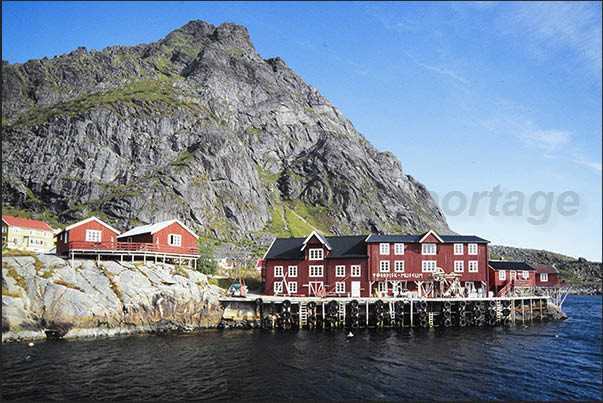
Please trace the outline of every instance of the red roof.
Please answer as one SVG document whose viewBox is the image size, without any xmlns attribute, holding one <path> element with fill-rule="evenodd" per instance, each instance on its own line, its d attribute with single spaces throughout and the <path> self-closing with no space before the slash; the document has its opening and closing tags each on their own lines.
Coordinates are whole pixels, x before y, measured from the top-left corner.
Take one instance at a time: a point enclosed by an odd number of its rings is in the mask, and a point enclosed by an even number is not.
<svg viewBox="0 0 603 403">
<path fill-rule="evenodd" d="M 550 265 L 540 265 L 532 264 L 531 266 L 539 273 L 550 273 L 554 274 L 559 272 L 558 271 L 554 266 Z"/>
<path fill-rule="evenodd" d="M 43 230 L 52 232 L 53 230 L 49 225 L 42 221 L 34 220 L 25 218 L 9 216 L 7 215 L 1 215 L 4 222 L 11 226 L 21 227 L 35 229 Z"/>
</svg>

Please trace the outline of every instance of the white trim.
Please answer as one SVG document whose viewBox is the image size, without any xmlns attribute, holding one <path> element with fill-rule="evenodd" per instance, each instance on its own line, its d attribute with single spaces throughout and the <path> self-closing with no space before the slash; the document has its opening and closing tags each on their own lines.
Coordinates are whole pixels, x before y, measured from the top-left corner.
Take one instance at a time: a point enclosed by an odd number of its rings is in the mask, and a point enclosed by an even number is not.
<svg viewBox="0 0 603 403">
<path fill-rule="evenodd" d="M 464 255 L 464 244 L 462 243 L 454 243 L 453 247 L 454 255 Z M 457 253 L 457 246 L 460 246 L 460 253 Z"/>
<path fill-rule="evenodd" d="M 89 222 L 94 221 L 102 225 L 116 233 L 119 236 L 120 232 L 114 228 L 97 218 L 97 217 L 94 216 L 87 219 L 80 221 L 65 228 L 63 231 L 68 231 L 72 229 L 80 226 Z"/>
<path fill-rule="evenodd" d="M 277 239 L 276 236 L 271 243 L 269 247 L 263 256 L 262 260 L 265 260 L 268 253 Z"/>
<path fill-rule="evenodd" d="M 423 243 L 426 238 L 431 234 L 433 234 L 441 243 L 445 243 L 444 242 L 440 236 L 434 231 L 430 229 L 419 241 L 419 243 Z"/>
<path fill-rule="evenodd" d="M 288 282 L 287 285 L 288 292 L 289 294 L 293 293 L 297 293 L 298 292 L 297 281 L 293 281 L 295 282 Z M 294 290 L 293 288 L 294 285 Z"/>
<path fill-rule="evenodd" d="M 404 255 L 405 244 L 403 243 L 394 243 L 394 255 Z M 397 248 L 399 246 L 401 246 L 401 253 L 398 253 Z"/>
<path fill-rule="evenodd" d="M 501 270 L 497 273 L 499 273 L 498 278 L 499 281 L 505 281 L 506 279 L 506 272 L 505 270 Z"/>
<path fill-rule="evenodd" d="M 273 276 L 274 278 L 279 277 L 284 277 L 284 270 L 283 266 L 274 266 L 274 271 Z M 281 270 L 280 271 L 280 274 L 277 273 L 277 269 Z"/>
<path fill-rule="evenodd" d="M 477 243 L 469 243 L 467 247 L 468 251 L 468 255 L 478 255 L 479 252 L 478 245 Z M 471 251 L 473 246 L 474 248 L 475 246 L 475 253 L 472 253 Z"/>
<path fill-rule="evenodd" d="M 390 272 L 390 261 L 388 260 L 380 260 L 379 263 L 379 272 L 382 273 L 386 273 Z"/>
<path fill-rule="evenodd" d="M 310 248 L 308 254 L 308 259 L 317 261 L 324 260 L 324 250 L 321 248 Z M 320 257 L 312 257 L 312 253 L 319 251 L 320 251 Z"/>
<path fill-rule="evenodd" d="M 324 266 L 322 265 L 309 265 L 308 272 L 308 277 L 324 277 Z M 312 274 L 312 270 L 314 267 L 314 269 L 318 268 L 320 269 L 319 274 Z"/>
<path fill-rule="evenodd" d="M 196 234 L 179 220 L 177 219 L 173 219 L 171 220 L 165 221 L 153 224 L 150 224 L 136 227 L 129 230 L 117 237 L 120 238 L 130 236 L 139 235 L 148 233 L 153 234 L 175 223 L 179 224 L 183 228 L 193 236 L 197 239 L 200 237 Z"/>
<path fill-rule="evenodd" d="M 384 243 L 379 243 L 379 254 L 382 255 L 390 255 L 390 243 L 382 242 Z M 384 252 L 384 248 L 387 247 L 387 252 Z"/>
<path fill-rule="evenodd" d="M 435 260 L 423 260 L 422 263 L 422 272 L 425 273 L 430 273 L 434 272 L 437 267 L 437 261 Z M 433 268 L 427 268 L 426 270 L 426 263 L 429 263 L 429 266 L 433 266 Z"/>
<path fill-rule="evenodd" d="M 546 282 L 550 281 L 548 279 L 548 273 L 539 273 L 540 275 L 540 282 Z"/>
<path fill-rule="evenodd" d="M 297 266 L 293 265 L 289 265 L 288 268 L 287 273 L 288 277 L 293 277 L 297 278 L 298 274 L 298 270 Z M 294 274 L 292 274 L 292 269 L 294 269 Z"/>
<path fill-rule="evenodd" d="M 468 272 L 472 273 L 479 272 L 479 265 L 478 261 L 474 260 L 468 262 Z M 472 266 L 475 266 L 475 269 L 472 269 Z"/>
<path fill-rule="evenodd" d="M 454 272 L 457 273 L 463 273 L 464 271 L 464 261 L 460 260 L 461 261 L 458 260 L 454 261 Z M 457 267 L 458 265 L 458 269 Z"/>
<path fill-rule="evenodd" d="M 345 265 L 336 265 L 335 268 L 335 277 L 345 277 L 345 269 L 346 269 Z M 342 274 L 339 274 L 339 270 L 341 269 L 342 270 Z"/>
<path fill-rule="evenodd" d="M 351 265 L 351 269 L 350 267 L 351 272 L 350 276 L 355 278 L 360 277 L 361 277 L 361 265 Z M 357 274 L 355 274 L 354 275 L 356 267 L 358 270 Z"/>
<path fill-rule="evenodd" d="M 328 241 L 324 235 L 319 232 L 315 230 L 313 230 L 311 234 L 304 240 L 303 245 L 301 249 L 303 251 L 307 245 L 308 241 L 312 238 L 313 235 L 317 235 L 316 236 L 323 245 L 326 246 L 329 251 L 333 249 L 331 247 L 328 242 Z"/>
<path fill-rule="evenodd" d="M 102 231 L 100 230 L 86 229 L 86 242 L 101 242 L 102 240 Z M 91 238 L 96 238 L 96 236 L 98 236 L 98 240 L 93 239 Z"/>
<path fill-rule="evenodd" d="M 273 287 L 274 295 L 279 294 L 277 293 L 282 293 L 283 287 L 283 283 L 282 281 L 278 281 L 273 283 Z M 278 286 L 278 291 L 277 288 L 277 284 Z"/>
<path fill-rule="evenodd" d="M 168 245 L 173 246 L 182 246 L 182 236 L 181 234 L 177 234 L 169 233 L 168 236 Z M 174 242 L 177 238 L 178 242 Z M 169 238 L 172 237 L 171 239 Z"/>
<path fill-rule="evenodd" d="M 437 255 L 437 243 L 424 243 L 422 244 L 421 245 L 421 255 L 429 256 L 433 256 Z M 428 246 L 433 246 L 434 248 L 434 249 L 433 253 L 429 252 L 429 253 L 425 251 L 425 247 Z"/>
<path fill-rule="evenodd" d="M 395 261 L 394 262 L 394 272 L 403 273 L 405 270 L 405 261 L 403 260 L 397 260 Z M 399 263 L 401 263 L 401 270 L 399 270 L 397 266 L 398 266 Z"/>
<path fill-rule="evenodd" d="M 335 285 L 335 293 L 340 294 L 342 294 L 346 292 L 345 289 L 345 282 L 336 282 Z M 339 289 L 341 286 L 341 290 Z"/>
</svg>

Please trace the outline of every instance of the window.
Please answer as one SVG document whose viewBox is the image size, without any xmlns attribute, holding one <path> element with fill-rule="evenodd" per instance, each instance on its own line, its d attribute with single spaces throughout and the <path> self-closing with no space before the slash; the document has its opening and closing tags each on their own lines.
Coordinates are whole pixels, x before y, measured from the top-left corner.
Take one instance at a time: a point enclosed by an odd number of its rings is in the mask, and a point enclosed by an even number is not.
<svg viewBox="0 0 603 403">
<path fill-rule="evenodd" d="M 389 250 L 390 248 L 389 243 L 381 243 L 380 246 L 380 254 L 383 255 L 389 255 Z"/>
<path fill-rule="evenodd" d="M 380 272 L 389 272 L 390 270 L 390 262 L 388 261 L 382 260 L 384 261 L 380 261 Z"/>
<path fill-rule="evenodd" d="M 510 270 L 510 279 L 516 279 L 516 271 L 512 270 L 511 272 Z"/>
<path fill-rule="evenodd" d="M 275 294 L 280 293 L 282 293 L 282 282 L 275 282 L 274 285 L 274 292 Z"/>
<path fill-rule="evenodd" d="M 504 270 L 500 270 L 502 271 L 499 271 L 499 280 L 503 281 L 506 280 L 506 272 Z"/>
<path fill-rule="evenodd" d="M 422 272 L 431 272 L 435 271 L 436 265 L 436 261 L 423 261 L 422 264 Z"/>
<path fill-rule="evenodd" d="M 181 235 L 177 234 L 169 234 L 168 237 L 168 244 L 174 246 L 181 246 Z"/>
<path fill-rule="evenodd" d="M 437 250 L 436 248 L 436 244 L 432 243 L 425 243 L 423 244 L 422 245 L 422 254 L 425 255 L 435 255 Z"/>
<path fill-rule="evenodd" d="M 469 261 L 469 272 L 478 272 L 478 261 Z"/>
<path fill-rule="evenodd" d="M 100 242 L 101 240 L 101 231 L 95 230 L 86 230 L 86 241 L 89 242 Z"/>
<path fill-rule="evenodd" d="M 463 248 L 463 244 L 461 243 L 455 243 L 454 246 L 454 255 L 463 255 L 464 253 Z"/>
<path fill-rule="evenodd" d="M 387 282 L 379 282 L 378 284 L 378 288 L 379 292 L 387 292 L 388 286 L 387 287 Z"/>
<path fill-rule="evenodd" d="M 478 253 L 478 249 L 477 244 L 473 243 L 469 243 L 471 244 L 468 244 L 468 254 L 471 255 L 477 255 Z"/>
<path fill-rule="evenodd" d="M 404 243 L 397 243 L 395 244 L 394 245 L 394 254 L 397 255 L 403 255 L 404 253 Z"/>
<path fill-rule="evenodd" d="M 395 260 L 394 265 L 395 272 L 404 272 L 404 261 L 396 261 Z"/>
<path fill-rule="evenodd" d="M 543 282 L 548 282 L 548 273 L 540 273 L 540 281 Z"/>
<path fill-rule="evenodd" d="M 14 233 L 20 233 L 20 228 L 16 227 L 14 227 L 13 230 Z"/>
<path fill-rule="evenodd" d="M 309 252 L 309 259 L 312 260 L 322 260 L 323 258 L 323 249 L 317 249 L 319 248 L 315 249 L 310 249 Z"/>
<path fill-rule="evenodd" d="M 360 277 L 361 275 L 361 266 L 359 265 L 352 265 L 351 268 L 351 276 L 354 277 Z"/>
<path fill-rule="evenodd" d="M 274 277 L 283 277 L 283 266 L 275 266 L 274 269 Z"/>
<path fill-rule="evenodd" d="M 64 236 L 64 240 L 66 244 L 68 241 L 69 236 L 69 232 L 65 232 Z"/>
<path fill-rule="evenodd" d="M 464 261 L 454 261 L 454 272 L 459 273 L 460 273 L 464 272 Z"/>
<path fill-rule="evenodd" d="M 289 266 L 288 269 L 288 276 L 291 277 L 297 277 L 297 266 Z"/>
<path fill-rule="evenodd" d="M 288 289 L 289 293 L 297 293 L 297 282 L 289 282 L 288 285 Z"/>
<path fill-rule="evenodd" d="M 6 233 L 6 228 L 4 225 L 2 228 L 2 232 L 5 233 Z"/>
<path fill-rule="evenodd" d="M 312 277 L 322 277 L 323 275 L 323 266 L 309 266 L 309 276 Z"/>
<path fill-rule="evenodd" d="M 523 271 L 523 278 L 527 280 L 528 278 L 529 280 L 529 272 L 527 271 Z"/>
<path fill-rule="evenodd" d="M 339 266 L 336 266 L 336 277 L 344 277 L 345 275 L 345 266 L 341 265 L 337 265 Z"/>
<path fill-rule="evenodd" d="M 336 282 L 336 293 L 345 293 L 345 282 Z"/>
</svg>

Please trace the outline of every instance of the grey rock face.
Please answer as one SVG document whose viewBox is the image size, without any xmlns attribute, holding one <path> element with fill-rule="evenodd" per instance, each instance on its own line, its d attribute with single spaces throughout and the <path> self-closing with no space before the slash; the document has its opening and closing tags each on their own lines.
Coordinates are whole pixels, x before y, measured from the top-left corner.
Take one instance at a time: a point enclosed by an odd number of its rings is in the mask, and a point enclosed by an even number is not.
<svg viewBox="0 0 603 403">
<path fill-rule="evenodd" d="M 13 65 L 2 63 L 3 162 L 3 192 L 5 205 L 32 211 L 48 210 L 66 223 L 95 213 L 120 228 L 177 217 L 205 236 L 226 240 L 258 239 L 265 233 L 283 233 L 274 222 L 275 214 L 285 216 L 285 233 L 296 234 L 286 217 L 293 212 L 311 226 L 336 234 L 395 232 L 417 232 L 432 228 L 443 233 L 449 232 L 445 219 L 423 185 L 403 172 L 400 162 L 391 154 L 377 151 L 329 101 L 292 71 L 281 58 L 264 59 L 256 53 L 245 28 L 228 22 L 217 27 L 195 20 L 154 43 L 130 47 L 114 46 L 99 51 L 80 48 L 70 54 Z"/>
<path fill-rule="evenodd" d="M 167 264 L 121 264 L 105 261 L 99 265 L 93 260 L 75 260 L 75 268 L 61 258 L 40 255 L 38 259 L 42 266 L 34 269 L 32 257 L 16 257 L 6 259 L 3 266 L 2 285 L 9 295 L 2 295 L 2 337 L 4 341 L 26 338 L 93 336 L 137 332 L 160 331 L 172 329 L 188 330 L 216 326 L 222 317 L 222 308 L 218 300 L 221 291 L 209 284 L 205 275 L 186 268 L 180 268 Z M 23 279 L 20 286 L 15 277 Z M 13 270 L 18 274 L 9 274 L 9 270 Z"/>
</svg>

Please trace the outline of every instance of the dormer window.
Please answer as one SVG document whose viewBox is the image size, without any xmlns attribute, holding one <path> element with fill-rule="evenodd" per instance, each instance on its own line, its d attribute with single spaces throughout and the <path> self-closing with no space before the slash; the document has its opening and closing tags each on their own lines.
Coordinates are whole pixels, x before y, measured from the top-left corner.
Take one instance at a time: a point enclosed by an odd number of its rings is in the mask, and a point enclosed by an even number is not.
<svg viewBox="0 0 603 403">
<path fill-rule="evenodd" d="M 310 249 L 309 252 L 309 259 L 312 260 L 323 260 L 323 256 L 324 256 L 322 248 L 316 248 L 314 249 Z"/>
<path fill-rule="evenodd" d="M 437 250 L 436 248 L 436 244 L 434 243 L 426 243 L 422 244 L 422 255 L 436 255 Z"/>
</svg>

